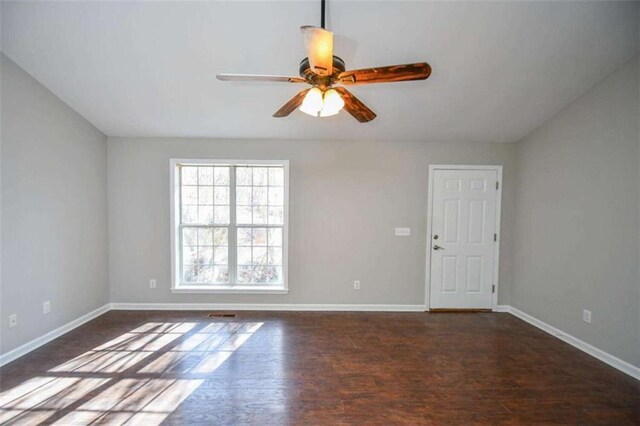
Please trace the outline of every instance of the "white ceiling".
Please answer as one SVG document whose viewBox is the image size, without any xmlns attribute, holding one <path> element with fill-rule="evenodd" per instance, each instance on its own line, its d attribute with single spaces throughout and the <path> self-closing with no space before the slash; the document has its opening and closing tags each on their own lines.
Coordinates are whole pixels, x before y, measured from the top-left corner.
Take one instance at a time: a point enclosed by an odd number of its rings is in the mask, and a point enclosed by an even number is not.
<svg viewBox="0 0 640 426">
<path fill-rule="evenodd" d="M 434 74 L 426 81 L 353 87 L 352 92 L 378 114 L 376 121 L 361 125 L 345 113 L 326 119 L 314 119 L 297 111 L 283 120 L 270 116 L 302 87 L 298 85 L 279 83 L 229 83 L 216 80 L 216 73 L 261 73 L 297 75 L 298 65 L 304 55 L 299 26 L 319 23 L 319 1 L 197 2 L 2 2 L 2 51 L 108 136 L 182 136 L 231 138 L 360 139 L 511 142 L 519 140 L 546 119 L 638 53 L 639 2 L 505 2 L 419 2 L 382 1 L 372 2 L 329 0 L 327 24 L 336 35 L 335 53 L 346 61 L 348 69 L 424 61 L 431 63 Z"/>
</svg>

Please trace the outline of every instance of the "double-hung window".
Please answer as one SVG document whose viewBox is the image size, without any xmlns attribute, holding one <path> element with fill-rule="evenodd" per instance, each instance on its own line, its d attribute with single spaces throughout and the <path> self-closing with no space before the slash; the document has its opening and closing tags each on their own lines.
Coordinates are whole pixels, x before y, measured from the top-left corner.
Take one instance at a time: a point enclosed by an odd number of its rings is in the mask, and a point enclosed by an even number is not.
<svg viewBox="0 0 640 426">
<path fill-rule="evenodd" d="M 288 161 L 184 160 L 173 159 L 171 165 L 172 288 L 173 292 L 287 293 L 288 187 Z"/>
</svg>

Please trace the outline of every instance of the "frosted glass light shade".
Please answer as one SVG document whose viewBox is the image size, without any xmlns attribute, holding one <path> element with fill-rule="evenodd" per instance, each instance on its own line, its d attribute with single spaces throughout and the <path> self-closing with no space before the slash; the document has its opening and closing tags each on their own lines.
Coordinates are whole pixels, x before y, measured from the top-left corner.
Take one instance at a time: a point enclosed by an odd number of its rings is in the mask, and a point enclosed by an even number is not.
<svg viewBox="0 0 640 426">
<path fill-rule="evenodd" d="M 324 94 L 322 111 L 320 113 L 320 117 L 325 117 L 335 115 L 341 111 L 344 106 L 344 101 L 338 92 L 334 89 L 328 89 Z"/>
<path fill-rule="evenodd" d="M 304 41 L 308 56 L 311 69 L 319 75 L 324 76 L 332 75 L 333 67 L 333 33 L 322 28 L 310 26 L 303 26 L 301 29 L 303 35 Z"/>
<path fill-rule="evenodd" d="M 321 90 L 316 87 L 312 87 L 306 95 L 301 106 L 299 110 L 307 114 L 312 116 L 317 117 L 319 113 L 323 107 L 323 95 Z"/>
</svg>

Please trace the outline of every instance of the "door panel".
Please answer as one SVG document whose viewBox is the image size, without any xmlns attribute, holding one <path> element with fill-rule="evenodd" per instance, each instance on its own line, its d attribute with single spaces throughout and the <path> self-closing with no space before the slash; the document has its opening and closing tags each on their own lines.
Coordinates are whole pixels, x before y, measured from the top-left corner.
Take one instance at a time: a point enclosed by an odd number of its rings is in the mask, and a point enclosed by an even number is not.
<svg viewBox="0 0 640 426">
<path fill-rule="evenodd" d="M 496 230 L 496 211 L 497 191 L 495 185 L 497 178 L 497 170 L 435 170 L 433 174 L 432 197 L 432 225 L 430 239 L 431 255 L 430 308 L 465 308 L 492 309 L 492 294 L 494 262 L 494 234 Z"/>
<path fill-rule="evenodd" d="M 458 243 L 459 229 L 459 222 L 460 200 L 444 200 L 444 221 L 443 228 L 444 242 L 449 243 Z"/>
</svg>

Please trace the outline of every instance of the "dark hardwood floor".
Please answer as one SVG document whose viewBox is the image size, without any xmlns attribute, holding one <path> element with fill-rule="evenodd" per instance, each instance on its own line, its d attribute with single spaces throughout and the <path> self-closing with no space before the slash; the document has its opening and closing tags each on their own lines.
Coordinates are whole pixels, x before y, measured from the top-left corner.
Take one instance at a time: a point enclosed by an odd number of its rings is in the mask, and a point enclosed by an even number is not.
<svg viewBox="0 0 640 426">
<path fill-rule="evenodd" d="M 206 312 L 112 311 L 0 369 L 0 424 L 128 424 L 213 425 L 252 424 L 262 425 L 415 424 L 599 424 L 619 425 L 640 423 L 640 383 L 622 373 L 510 315 L 497 313 L 389 313 L 237 312 L 237 317 L 208 318 Z"/>
</svg>

